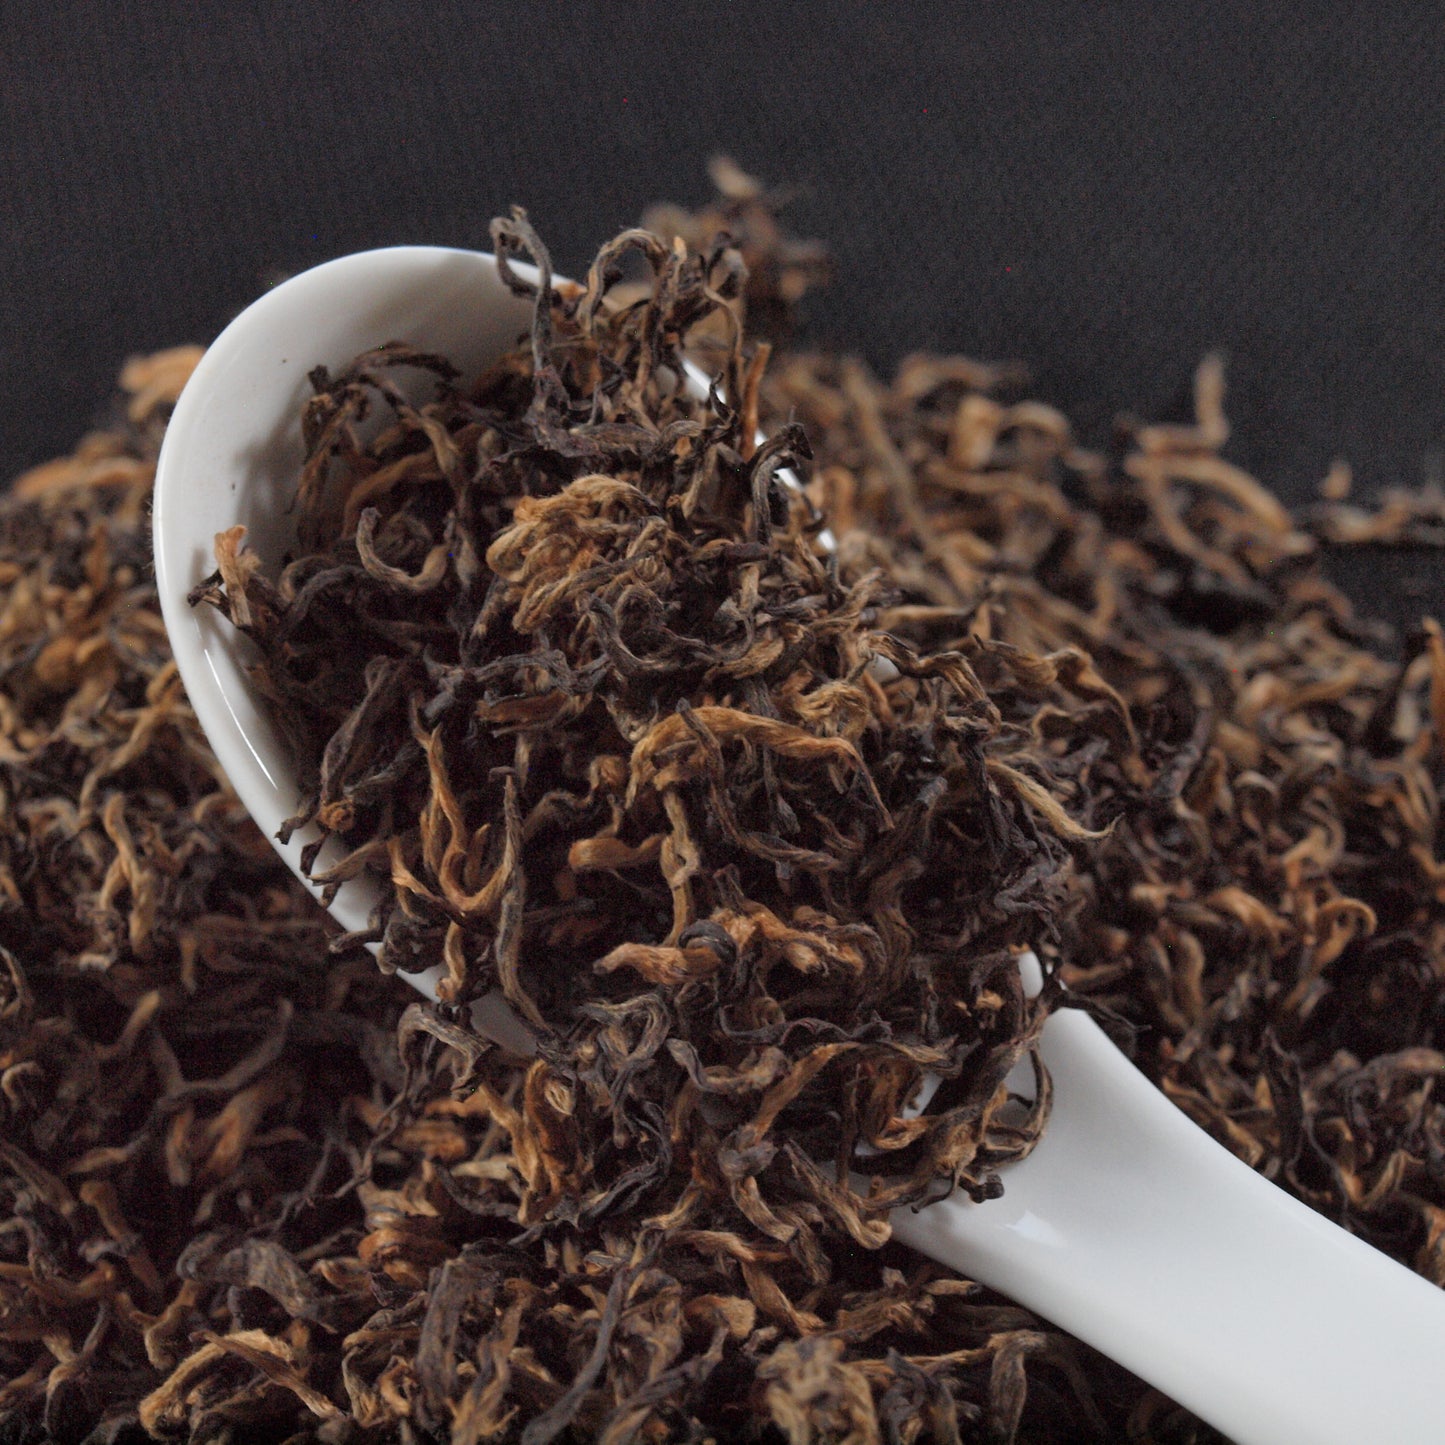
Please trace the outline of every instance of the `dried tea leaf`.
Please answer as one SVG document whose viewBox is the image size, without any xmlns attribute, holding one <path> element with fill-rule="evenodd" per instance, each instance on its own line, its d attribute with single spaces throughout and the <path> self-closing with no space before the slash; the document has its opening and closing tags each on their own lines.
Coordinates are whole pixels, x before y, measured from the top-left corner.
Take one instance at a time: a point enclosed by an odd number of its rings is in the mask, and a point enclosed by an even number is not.
<svg viewBox="0 0 1445 1445">
<path fill-rule="evenodd" d="M 229 794 L 181 696 L 148 572 L 146 500 L 165 417 L 195 352 L 131 366 L 127 423 L 22 478 L 0 513 L 0 1433 L 16 1438 L 296 1439 L 816 1439 L 1211 1440 L 1212 1431 L 1025 1311 L 888 1243 L 886 1209 L 952 1176 L 981 1198 L 1045 1123 L 1049 1081 L 1023 1115 L 999 1087 L 1059 998 L 1023 999 L 1010 950 L 1030 942 L 1080 1003 L 1130 1025 L 1140 1066 L 1241 1157 L 1438 1284 L 1441 1234 L 1442 682 L 1438 629 L 1396 639 L 1360 623 L 1321 572 L 1321 553 L 1445 541 L 1439 497 L 1401 494 L 1291 517 L 1224 458 L 1223 368 L 1200 369 L 1196 423 L 1124 434 L 1117 460 L 1082 451 L 1060 414 L 1021 395 L 1016 369 L 914 356 L 885 384 L 855 362 L 747 345 L 748 331 L 785 339 L 791 301 L 822 274 L 820 251 L 781 234 L 766 189 L 723 164 L 723 199 L 697 218 L 671 211 L 604 248 L 585 285 L 542 296 L 528 346 L 481 378 L 459 378 L 443 359 L 383 346 L 336 376 L 317 375 L 300 496 L 310 557 L 269 583 L 234 536 L 206 600 L 243 609 L 308 770 L 297 822 L 320 817 L 352 846 L 329 880 L 375 871 L 390 892 L 381 933 L 389 969 L 446 964 L 448 1004 L 430 1008 L 327 927 Z M 471 1033 L 462 1002 L 501 981 L 541 1021 L 541 1058 L 530 1065 Z M 706 404 L 677 390 L 684 343 L 719 381 Z M 944 1081 L 923 1122 L 904 1117 L 923 1072 Z M 871 1195 L 848 1180 L 857 1142 L 877 1149 Z M 516 215 L 498 230 L 509 256 L 540 249 Z M 400 390 L 406 367 L 436 378 L 430 400 Z M 786 456 L 812 501 L 790 497 L 775 475 Z M 383 662 L 348 674 L 360 638 Z M 784 440 L 756 448 L 755 417 Z"/>
</svg>

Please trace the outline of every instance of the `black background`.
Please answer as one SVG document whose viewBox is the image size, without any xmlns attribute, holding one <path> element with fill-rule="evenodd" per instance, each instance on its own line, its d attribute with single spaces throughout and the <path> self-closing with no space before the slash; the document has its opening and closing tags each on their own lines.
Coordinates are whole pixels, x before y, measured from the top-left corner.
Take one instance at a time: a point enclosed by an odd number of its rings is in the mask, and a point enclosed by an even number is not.
<svg viewBox="0 0 1445 1445">
<path fill-rule="evenodd" d="M 910 349 L 943 348 L 1029 363 L 1037 394 L 1064 407 L 1095 442 L 1117 411 L 1178 415 L 1200 354 L 1219 347 L 1229 359 L 1232 454 L 1290 499 L 1306 499 L 1335 455 L 1348 457 L 1364 490 L 1437 476 L 1445 437 L 1445 261 L 1441 245 L 1445 33 L 1437 4 L 1093 3 L 615 3 L 580 5 L 398 0 L 102 5 L 0 0 L 0 469 L 7 475 L 68 447 L 102 405 L 126 353 L 212 336 L 276 277 L 349 250 L 401 241 L 486 246 L 488 219 L 514 201 L 527 206 L 563 271 L 579 273 L 596 245 L 658 198 L 696 205 L 710 193 L 704 163 L 719 150 L 766 179 L 797 188 L 792 228 L 828 240 L 838 261 L 835 284 L 808 311 L 811 339 L 860 351 L 885 369 Z"/>
</svg>

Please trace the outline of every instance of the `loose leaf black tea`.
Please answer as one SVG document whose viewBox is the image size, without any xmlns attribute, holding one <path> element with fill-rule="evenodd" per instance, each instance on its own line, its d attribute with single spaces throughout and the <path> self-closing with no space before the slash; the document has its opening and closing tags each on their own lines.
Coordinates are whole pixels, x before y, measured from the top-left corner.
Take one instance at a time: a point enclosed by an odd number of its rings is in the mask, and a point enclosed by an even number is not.
<svg viewBox="0 0 1445 1445">
<path fill-rule="evenodd" d="M 137 1422 L 199 1440 L 284 1438 L 304 1397 L 311 1417 L 342 1419 L 347 1411 L 306 1383 L 312 1330 L 335 1342 L 348 1314 L 310 1265 L 359 1239 L 357 1207 L 324 1197 L 370 1137 L 356 1121 L 358 1102 L 392 1093 L 404 1079 L 392 1035 L 401 1002 L 364 956 L 328 959 L 323 920 L 256 831 L 223 779 L 181 691 L 152 583 L 147 508 L 164 418 L 200 352 L 192 347 L 129 364 L 122 376 L 129 403 L 115 430 L 88 436 L 74 454 L 25 474 L 0 505 L 0 954 L 0 1438 L 13 1442 L 143 1439 Z M 253 1361 L 301 1391 L 255 1389 Z"/>
<path fill-rule="evenodd" d="M 840 539 L 840 573 L 881 566 L 908 594 L 878 622 L 921 647 L 976 653 L 980 638 L 1034 658 L 1078 647 L 1124 700 L 1138 737 L 1126 756 L 1094 751 L 1081 789 L 1097 808 L 1124 799 L 1117 825 L 1073 871 L 1057 962 L 1070 991 L 1134 1026 L 1136 1060 L 1182 1108 L 1240 1156 L 1346 1227 L 1445 1285 L 1436 1145 L 1445 946 L 1439 798 L 1445 730 L 1445 645 L 1433 620 L 1393 648 L 1388 628 L 1362 623 L 1320 570 L 1330 549 L 1438 541 L 1439 497 L 1391 494 L 1373 511 L 1335 502 L 1294 520 L 1269 493 L 1218 454 L 1227 437 L 1221 365 L 1210 358 L 1196 377 L 1197 424 L 1137 428 L 1122 436 L 1117 460 L 1077 448 L 1064 418 L 1034 403 L 995 400 L 996 378 L 952 361 L 913 357 L 886 388 L 849 362 L 799 357 L 784 363 L 769 403 L 796 414 L 819 440 L 819 486 Z M 1034 729 L 1041 750 L 1077 749 L 1079 719 L 1042 711 Z"/>
<path fill-rule="evenodd" d="M 298 555 L 271 580 L 235 528 L 218 539 L 218 572 L 191 596 L 221 609 L 258 649 L 253 675 L 293 740 L 305 797 L 284 831 L 316 825 L 303 862 L 328 890 L 370 870 L 390 884 L 374 923 L 384 970 L 445 966 L 441 1001 L 458 1006 L 495 987 L 541 1036 L 517 1106 L 504 1100 L 517 1064 L 473 1043 L 456 1082 L 509 1138 L 524 1188 L 493 1180 L 471 1200 L 545 1239 L 625 1219 L 671 1254 L 724 1240 L 777 1251 L 796 1286 L 752 1300 L 777 1324 L 796 1324 L 805 1292 L 825 1282 L 828 1236 L 874 1249 L 888 1237 L 887 1212 L 961 1186 L 976 1199 L 998 1191 L 997 1168 L 1027 1154 L 1043 1121 L 1048 1092 L 1008 1123 L 1005 1077 L 1032 1048 L 1056 989 L 1026 1000 L 1013 957 L 1054 930 L 1071 843 L 1100 836 L 1069 815 L 1075 780 L 1035 745 L 1022 719 L 1045 698 L 1098 723 L 1106 749 L 1129 736 L 1124 707 L 1075 648 L 1036 660 L 998 653 L 1018 704 L 1001 712 L 964 651 L 916 651 L 876 619 L 901 598 L 879 569 L 841 580 L 815 513 L 780 474 L 809 455 L 796 426 L 755 442 L 760 362 L 733 321 L 711 390 L 689 386 L 684 359 L 693 326 L 730 319 L 745 265 L 730 243 L 699 254 L 632 230 L 602 249 L 585 285 L 554 294 L 546 252 L 520 213 L 492 227 L 503 279 L 535 300 L 530 342 L 470 382 L 440 360 L 394 344 L 366 354 L 336 377 L 317 371 L 297 500 Z M 614 305 L 608 292 L 634 254 L 652 269 L 641 295 Z M 399 367 L 433 373 L 435 399 L 412 401 L 393 381 Z M 927 1071 L 945 1082 L 927 1117 L 904 1117 Z M 874 1187 L 860 1194 L 850 1177 L 859 1145 L 877 1152 Z M 538 265 L 540 283 L 521 280 L 508 261 L 521 250 Z M 324 840 L 340 842 L 342 855 L 319 867 Z"/>
<path fill-rule="evenodd" d="M 1178 1103 L 1257 1169 L 1442 1284 L 1440 787 L 1445 649 L 1432 623 L 1400 639 L 1356 619 L 1321 567 L 1343 551 L 1439 545 L 1439 499 L 1397 496 L 1376 509 L 1331 502 L 1293 519 L 1223 458 L 1222 372 L 1203 367 L 1194 427 L 1124 427 L 1104 457 L 1078 447 L 1064 418 L 1024 396 L 1016 370 L 914 357 L 886 384 L 847 360 L 781 348 L 767 371 L 739 331 L 785 341 L 793 302 L 824 270 L 820 250 L 784 237 L 765 191 L 723 166 L 720 202 L 698 217 L 660 209 L 577 289 L 553 297 L 523 349 L 482 379 L 385 347 L 319 384 L 308 418 L 304 556 L 268 584 L 233 537 L 211 596 L 254 633 L 311 768 L 298 816 L 326 828 L 347 858 L 328 875 L 381 871 L 387 967 L 447 962 L 447 1005 L 429 1007 L 329 924 L 242 815 L 178 690 L 147 568 L 146 501 L 165 415 L 196 354 L 175 352 L 126 369 L 127 414 L 0 500 L 0 1437 L 8 1441 L 1099 1440 L 1207 1441 L 1216 1435 L 1077 1341 L 885 1239 L 884 1201 L 924 1195 L 955 1169 L 976 1193 L 1043 1120 L 1003 1112 L 996 1085 L 1059 998 L 1018 996 L 1008 950 L 1030 943 Z M 542 1021 L 540 1058 L 515 1060 L 469 1032 L 466 999 L 496 982 Z M 853 1192 L 845 1172 L 853 1140 L 874 1140 L 875 1196 Z M 900 1110 L 922 1069 L 947 1076 L 927 1123 Z M 684 343 L 718 383 L 705 401 L 678 386 Z M 610 280 L 627 247 L 653 280 Z M 792 463 L 807 500 L 777 478 Z"/>
</svg>

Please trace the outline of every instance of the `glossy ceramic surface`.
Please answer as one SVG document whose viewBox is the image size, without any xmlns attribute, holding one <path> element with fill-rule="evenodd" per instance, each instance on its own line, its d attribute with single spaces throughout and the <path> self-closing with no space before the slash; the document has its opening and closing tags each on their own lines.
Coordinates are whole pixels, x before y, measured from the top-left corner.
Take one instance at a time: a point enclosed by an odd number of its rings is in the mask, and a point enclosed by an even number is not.
<svg viewBox="0 0 1445 1445">
<path fill-rule="evenodd" d="M 1220 1146 L 1153 1087 L 1086 1015 L 1062 1009 L 1045 1026 L 1041 1051 L 1054 1083 L 1052 1118 L 1033 1154 L 1005 1174 L 1003 1197 L 975 1207 L 960 1195 L 917 1213 L 896 1211 L 895 1234 L 905 1243 L 1005 1292 L 1097 1347 L 1244 1445 L 1434 1445 L 1445 1440 L 1445 1294 L 1276 1187 Z"/>
<path fill-rule="evenodd" d="M 272 572 L 295 538 L 289 508 L 303 455 L 300 416 L 311 389 L 305 377 L 319 363 L 338 370 L 362 351 L 387 341 L 401 340 L 447 355 L 465 370 L 478 370 L 516 342 L 527 329 L 531 306 L 504 287 L 488 254 L 408 246 L 349 255 L 282 282 L 239 315 L 206 352 L 175 408 L 158 465 L 154 509 L 155 564 L 164 621 L 189 698 L 220 762 L 243 802 L 269 839 L 295 810 L 300 792 L 280 738 L 246 672 L 248 644 L 211 609 L 188 606 L 187 592 L 214 570 L 214 534 L 240 522 L 247 526 L 247 539 Z M 344 884 L 331 910 L 346 929 L 362 930 L 378 895 L 368 880 Z M 313 893 L 300 868 L 301 849 L 316 836 L 308 830 L 275 847 Z M 431 993 L 436 973 L 410 976 L 424 992 Z"/>
<path fill-rule="evenodd" d="M 1445 1445 L 1445 1295 L 1278 1190 L 1205 1135 L 1148 1083 L 1086 1016 L 1066 1009 L 1045 1028 L 1042 1052 L 1056 1084 L 1051 1126 L 1030 1158 L 1007 1172 L 1003 1198 L 978 1206 L 954 1199 L 894 1220 L 899 1238 L 974 1278 L 998 1287 L 1121 1362 L 1246 1445 Z M 163 612 L 186 689 L 222 765 L 268 837 L 295 806 L 297 791 L 277 735 L 246 676 L 242 640 L 212 613 L 189 608 L 185 593 L 212 570 L 213 536 L 240 520 L 267 563 L 276 563 L 291 539 L 287 508 L 301 456 L 299 420 L 308 371 L 319 362 L 335 367 L 384 340 L 407 340 L 476 369 L 514 341 L 527 325 L 528 306 L 501 286 L 489 256 L 432 248 L 400 248 L 346 257 L 296 277 L 261 298 L 225 331 L 202 360 L 176 409 L 159 463 L 155 507 L 156 568 Z M 350 883 L 332 909 L 346 928 L 362 928 L 375 894 Z M 493 1002 L 477 1025 L 492 1034 L 508 1031 L 507 1010 Z M 278 850 L 298 874 L 303 835 Z"/>
</svg>

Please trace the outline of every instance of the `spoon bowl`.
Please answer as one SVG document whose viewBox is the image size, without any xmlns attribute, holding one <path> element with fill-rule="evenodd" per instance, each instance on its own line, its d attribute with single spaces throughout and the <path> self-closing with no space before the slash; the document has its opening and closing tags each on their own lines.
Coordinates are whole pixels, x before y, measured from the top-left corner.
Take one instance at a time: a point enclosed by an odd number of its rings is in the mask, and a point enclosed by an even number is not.
<svg viewBox="0 0 1445 1445">
<path fill-rule="evenodd" d="M 156 576 L 163 616 L 182 679 L 208 740 L 240 799 L 296 875 L 319 899 L 320 891 L 301 870 L 302 851 L 317 833 L 300 829 L 284 844 L 275 836 L 301 796 L 295 768 L 267 706 L 247 673 L 251 644 L 212 609 L 190 607 L 186 594 L 215 569 L 215 534 L 240 522 L 247 527 L 247 541 L 273 575 L 296 542 L 291 504 L 303 458 L 301 412 L 312 391 L 306 377 L 319 364 L 338 371 L 362 352 L 386 341 L 401 341 L 446 356 L 471 375 L 509 349 L 529 327 L 532 305 L 506 288 L 490 254 L 431 247 L 399 247 L 347 255 L 282 282 L 241 313 L 207 351 L 175 407 L 157 467 L 153 521 Z M 365 876 L 342 885 L 329 909 L 348 931 L 362 931 L 378 898 L 378 885 Z M 404 389 L 432 385 L 434 377 L 397 367 L 390 377 Z M 440 969 L 406 977 L 431 997 Z M 514 262 L 516 272 L 534 280 L 532 268 Z"/>
<path fill-rule="evenodd" d="M 976 1205 L 954 1198 L 893 1216 L 894 1233 L 906 1243 L 1006 1293 L 1113 1357 L 1244 1445 L 1434 1445 L 1445 1442 L 1445 1294 L 1250 1171 L 1169 1103 L 1081 1011 L 1057 1010 L 1044 1028 L 1041 1052 L 1055 1085 L 1053 1118 L 1031 1156 L 1007 1171 L 1003 1198 Z M 177 405 L 158 464 L 154 516 L 156 574 L 163 614 L 190 701 L 236 791 L 269 838 L 295 809 L 300 790 L 281 738 L 247 676 L 246 640 L 209 609 L 191 609 L 186 594 L 214 569 L 214 535 L 240 521 L 266 566 L 275 569 L 293 542 L 289 505 L 302 457 L 300 418 L 312 367 L 340 368 L 362 351 L 394 339 L 447 355 L 465 371 L 478 371 L 526 332 L 532 308 L 503 285 L 489 255 L 408 246 L 344 257 L 284 282 L 239 316 L 206 353 Z M 478 1028 L 526 1054 L 531 1037 L 496 997 L 479 1004 Z M 378 894 L 358 879 L 341 887 L 330 909 L 348 930 L 364 929 Z M 309 834 L 299 832 L 277 850 L 308 887 L 299 859 Z M 433 994 L 439 970 L 407 979 Z"/>
</svg>

